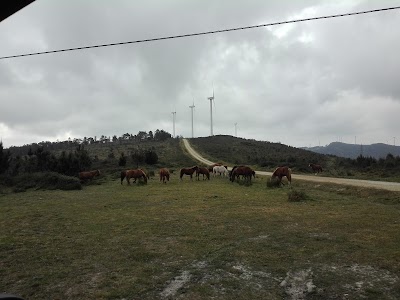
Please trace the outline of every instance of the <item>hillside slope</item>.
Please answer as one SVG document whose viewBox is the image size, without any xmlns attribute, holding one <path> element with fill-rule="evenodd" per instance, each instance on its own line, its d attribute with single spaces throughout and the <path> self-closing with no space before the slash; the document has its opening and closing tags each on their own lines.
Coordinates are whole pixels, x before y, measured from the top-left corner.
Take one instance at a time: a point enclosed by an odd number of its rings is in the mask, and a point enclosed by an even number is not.
<svg viewBox="0 0 400 300">
<path fill-rule="evenodd" d="M 222 135 L 217 136 L 196 138 L 188 139 L 196 151 L 213 161 L 221 161 L 230 164 L 241 164 L 252 165 L 270 171 L 281 165 L 287 165 L 299 172 L 311 173 L 311 171 L 308 165 L 310 162 L 320 164 L 324 166 L 332 165 L 335 159 L 329 156 L 324 155 L 278 143 L 274 143 L 245 139 Z"/>
</svg>

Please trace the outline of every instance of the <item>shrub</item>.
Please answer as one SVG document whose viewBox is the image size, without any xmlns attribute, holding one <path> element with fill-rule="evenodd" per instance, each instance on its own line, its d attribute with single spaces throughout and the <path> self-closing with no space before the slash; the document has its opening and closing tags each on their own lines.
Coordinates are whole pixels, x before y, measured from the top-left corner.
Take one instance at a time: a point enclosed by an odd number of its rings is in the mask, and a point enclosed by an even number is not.
<svg viewBox="0 0 400 300">
<path fill-rule="evenodd" d="M 16 176 L 14 181 L 16 185 L 14 189 L 15 192 L 25 191 L 27 189 L 32 188 L 54 190 L 54 189 L 67 190 L 80 190 L 82 187 L 80 182 L 77 177 L 72 177 L 53 172 L 45 172 L 41 173 L 35 173 L 27 174 Z"/>
<path fill-rule="evenodd" d="M 145 152 L 145 163 L 150 165 L 154 165 L 155 164 L 158 162 L 158 156 L 156 152 L 151 150 L 149 150 Z"/>
<path fill-rule="evenodd" d="M 118 165 L 121 166 L 125 166 L 127 161 L 127 157 L 123 154 L 125 153 L 121 153 L 121 155 L 119 159 Z"/>
</svg>

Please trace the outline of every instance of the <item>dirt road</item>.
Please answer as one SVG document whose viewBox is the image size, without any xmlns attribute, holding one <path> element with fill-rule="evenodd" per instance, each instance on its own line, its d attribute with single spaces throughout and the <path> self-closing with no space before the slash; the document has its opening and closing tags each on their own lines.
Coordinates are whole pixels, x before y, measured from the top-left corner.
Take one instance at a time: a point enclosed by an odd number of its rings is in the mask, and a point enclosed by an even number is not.
<svg viewBox="0 0 400 300">
<path fill-rule="evenodd" d="M 295 180 L 297 179 L 316 182 L 321 183 L 333 183 L 338 184 L 372 188 L 381 189 L 392 191 L 400 191 L 400 183 L 395 182 L 375 181 L 366 180 L 350 179 L 339 178 L 329 177 L 321 177 L 313 175 L 300 175 L 292 174 L 292 178 Z M 204 164 L 209 165 L 215 163 L 204 158 L 193 149 L 187 139 L 183 139 L 183 143 L 190 155 L 192 155 L 195 159 Z M 270 176 L 273 174 L 270 172 L 260 171 L 256 171 L 256 174 L 266 176 Z"/>
</svg>

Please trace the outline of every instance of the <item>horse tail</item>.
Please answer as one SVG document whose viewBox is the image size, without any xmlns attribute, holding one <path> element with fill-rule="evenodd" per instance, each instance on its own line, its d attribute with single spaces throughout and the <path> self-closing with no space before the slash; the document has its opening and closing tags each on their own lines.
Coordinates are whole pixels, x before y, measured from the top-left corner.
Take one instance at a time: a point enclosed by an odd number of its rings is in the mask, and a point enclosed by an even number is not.
<svg viewBox="0 0 400 300">
<path fill-rule="evenodd" d="M 288 181 L 291 185 L 291 177 L 292 171 L 289 167 L 288 170 L 288 174 L 287 179 L 288 177 Z"/>
<path fill-rule="evenodd" d="M 143 174 L 144 181 L 147 185 L 147 181 L 148 177 L 146 173 L 142 170 L 141 170 Z"/>
<path fill-rule="evenodd" d="M 126 176 L 126 171 L 121 171 L 121 186 L 123 184 L 123 180 Z"/>
</svg>

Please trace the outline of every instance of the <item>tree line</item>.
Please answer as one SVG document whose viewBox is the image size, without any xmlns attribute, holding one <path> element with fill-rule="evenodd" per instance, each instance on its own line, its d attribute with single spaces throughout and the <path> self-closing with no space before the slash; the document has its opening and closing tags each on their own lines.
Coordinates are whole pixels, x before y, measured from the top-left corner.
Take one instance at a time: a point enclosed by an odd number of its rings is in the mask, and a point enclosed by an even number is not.
<svg viewBox="0 0 400 300">
<path fill-rule="evenodd" d="M 172 138 L 172 135 L 166 131 L 157 129 L 156 131 L 150 131 L 148 132 L 144 131 L 140 131 L 136 134 L 125 133 L 118 137 L 115 135 L 111 137 L 111 136 L 102 135 L 98 138 L 97 136 L 92 137 L 76 138 L 72 139 L 70 138 L 64 141 L 55 141 L 57 142 L 43 141 L 38 143 L 34 143 L 28 144 L 21 146 L 11 146 L 9 149 L 12 155 L 25 155 L 29 151 L 33 152 L 40 148 L 53 151 L 56 150 L 70 149 L 79 145 L 90 145 L 95 144 L 104 145 L 121 144 L 128 143 L 133 141 L 137 142 L 138 141 L 164 141 L 168 139 Z"/>
<path fill-rule="evenodd" d="M 64 141 L 35 143 L 18 147 L 11 147 L 5 150 L 1 141 L 0 144 L 0 174 L 5 174 L 9 176 L 15 176 L 22 173 L 47 172 L 55 172 L 70 176 L 75 176 L 82 171 L 89 170 L 97 157 L 91 158 L 85 147 L 91 144 L 106 144 L 112 146 L 112 143 L 123 143 L 127 141 L 164 141 L 173 137 L 166 131 L 157 129 L 154 133 L 152 132 L 139 131 L 136 135 L 126 133 L 118 137 L 114 135 L 113 138 L 100 137 L 77 139 Z M 131 153 L 129 157 L 137 166 L 144 163 L 151 165 L 158 163 L 158 155 L 154 149 L 141 149 L 139 148 Z M 126 166 L 128 157 L 123 152 L 118 160 L 118 166 Z M 113 153 L 111 152 L 108 158 L 114 158 Z M 62 150 L 57 156 L 54 152 Z"/>
</svg>

